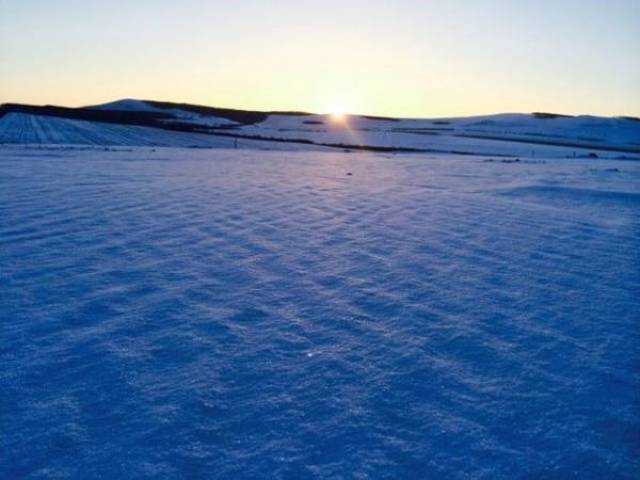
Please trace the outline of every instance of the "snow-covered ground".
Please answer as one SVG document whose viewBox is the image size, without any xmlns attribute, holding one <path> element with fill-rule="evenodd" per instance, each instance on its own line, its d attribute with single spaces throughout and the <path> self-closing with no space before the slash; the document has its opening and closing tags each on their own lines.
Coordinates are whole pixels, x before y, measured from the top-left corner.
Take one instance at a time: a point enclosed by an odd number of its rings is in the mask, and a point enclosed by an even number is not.
<svg viewBox="0 0 640 480">
<path fill-rule="evenodd" d="M 374 146 L 433 150 L 471 154 L 508 155 L 534 157 L 570 157 L 589 154 L 595 151 L 600 156 L 615 157 L 625 153 L 632 154 L 640 159 L 640 121 L 618 118 L 580 117 L 538 118 L 534 115 L 512 114 L 476 117 L 424 120 L 389 120 L 352 116 L 338 120 L 326 115 L 293 116 L 271 115 L 263 122 L 243 127 L 242 132 L 278 137 L 313 140 L 318 143 Z"/>
<path fill-rule="evenodd" d="M 238 148 L 287 150 L 296 149 L 317 150 L 322 147 L 303 146 L 290 143 L 278 143 L 185 132 L 180 132 L 139 126 L 74 120 L 49 116 L 42 116 L 17 113 L 10 113 L 0 118 L 0 142 L 12 145 L 41 145 L 45 147 L 53 145 L 108 146 L 142 146 L 220 148 L 233 148 L 237 144 Z"/>
<path fill-rule="evenodd" d="M 631 118 L 608 118 L 588 116 L 567 117 L 544 114 L 505 114 L 463 118 L 419 119 L 384 119 L 350 115 L 338 120 L 328 115 L 268 113 L 233 111 L 169 103 L 154 103 L 128 99 L 88 108 L 95 113 L 115 113 L 128 115 L 156 113 L 164 114 L 161 118 L 146 119 L 145 127 L 65 118 L 37 115 L 32 112 L 13 111 L 0 117 L 0 144 L 62 144 L 117 146 L 153 146 L 227 148 L 236 142 L 229 135 L 241 137 L 243 148 L 256 148 L 317 150 L 320 145 L 342 148 L 377 148 L 401 150 L 418 150 L 424 152 L 523 157 L 530 158 L 569 158 L 591 156 L 603 158 L 631 158 L 640 160 L 640 120 Z M 252 143 L 248 137 L 276 140 L 267 145 Z M 180 132 L 176 129 L 197 129 L 200 133 Z M 71 114 L 65 110 L 58 115 Z"/>
<path fill-rule="evenodd" d="M 263 152 L 247 150 L 129 149 L 125 151 L 76 150 L 3 147 L 0 151 L 0 388 L 1 478 L 261 478 L 634 479 L 640 474 L 638 439 L 640 432 L 640 274 L 640 162 L 593 159 L 505 162 L 499 158 L 319 152 Z"/>
</svg>

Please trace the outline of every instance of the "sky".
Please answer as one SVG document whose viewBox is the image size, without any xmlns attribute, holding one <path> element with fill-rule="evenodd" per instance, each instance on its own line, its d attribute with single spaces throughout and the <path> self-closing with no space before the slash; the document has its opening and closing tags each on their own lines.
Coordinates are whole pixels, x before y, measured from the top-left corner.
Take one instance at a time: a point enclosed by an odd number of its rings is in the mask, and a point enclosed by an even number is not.
<svg viewBox="0 0 640 480">
<path fill-rule="evenodd" d="M 224 107 L 264 110 L 341 111 L 366 114 L 411 117 L 457 116 L 494 113 L 543 111 L 576 114 L 640 116 L 640 0 L 233 0 L 0 0 L 0 101 L 75 106 L 98 104 L 122 98 L 136 98 L 186 102 Z"/>
</svg>

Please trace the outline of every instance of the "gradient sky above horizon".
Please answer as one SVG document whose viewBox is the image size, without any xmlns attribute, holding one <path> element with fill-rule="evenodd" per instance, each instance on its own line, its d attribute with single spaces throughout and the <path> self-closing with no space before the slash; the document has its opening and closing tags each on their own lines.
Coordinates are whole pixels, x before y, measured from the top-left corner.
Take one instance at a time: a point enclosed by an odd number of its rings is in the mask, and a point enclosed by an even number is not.
<svg viewBox="0 0 640 480">
<path fill-rule="evenodd" d="M 109 0 L 0 0 L 0 102 L 13 102 L 78 106 L 102 103 L 121 98 L 143 98 L 262 110 L 348 111 L 356 113 L 413 117 L 433 117 L 505 112 L 549 111 L 573 114 L 640 115 L 640 0 L 455 0 L 351 0 L 210 1 L 200 0 Z"/>
</svg>

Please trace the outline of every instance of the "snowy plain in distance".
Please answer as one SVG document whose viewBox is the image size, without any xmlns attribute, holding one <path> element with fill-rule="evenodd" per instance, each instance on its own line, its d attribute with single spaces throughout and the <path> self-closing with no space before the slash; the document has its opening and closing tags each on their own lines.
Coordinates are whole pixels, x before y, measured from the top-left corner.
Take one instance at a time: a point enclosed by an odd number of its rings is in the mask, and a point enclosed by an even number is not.
<svg viewBox="0 0 640 480">
<path fill-rule="evenodd" d="M 328 115 L 247 112 L 251 119 L 244 123 L 225 118 L 219 110 L 196 106 L 193 111 L 180 104 L 158 104 L 137 100 L 123 100 L 88 108 L 97 112 L 116 112 L 128 114 L 160 114 L 164 116 L 156 124 L 142 126 L 49 116 L 10 110 L 0 117 L 0 144 L 58 144 L 75 145 L 228 148 L 241 141 L 240 148 L 295 150 L 321 150 L 331 146 L 341 148 L 410 149 L 424 152 L 548 158 L 597 156 L 607 158 L 627 158 L 640 159 L 640 120 L 629 118 L 608 118 L 587 116 L 567 117 L 548 114 L 505 114 L 463 118 L 423 119 L 386 119 L 353 115 L 338 119 Z"/>
</svg>

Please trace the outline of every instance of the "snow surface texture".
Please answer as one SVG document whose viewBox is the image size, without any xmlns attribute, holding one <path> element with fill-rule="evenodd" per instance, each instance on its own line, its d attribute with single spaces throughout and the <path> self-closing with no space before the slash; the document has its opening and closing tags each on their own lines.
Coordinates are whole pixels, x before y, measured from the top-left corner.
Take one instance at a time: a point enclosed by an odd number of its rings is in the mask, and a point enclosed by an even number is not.
<svg viewBox="0 0 640 480">
<path fill-rule="evenodd" d="M 0 430 L 2 437 L 0 478 L 14 478 L 427 479 L 631 479 L 639 476 L 640 402 L 639 249 L 640 163 L 565 159 L 544 163 L 506 163 L 467 157 L 215 150 L 137 149 L 131 152 L 41 150 L 4 147 L 0 152 Z"/>
</svg>

